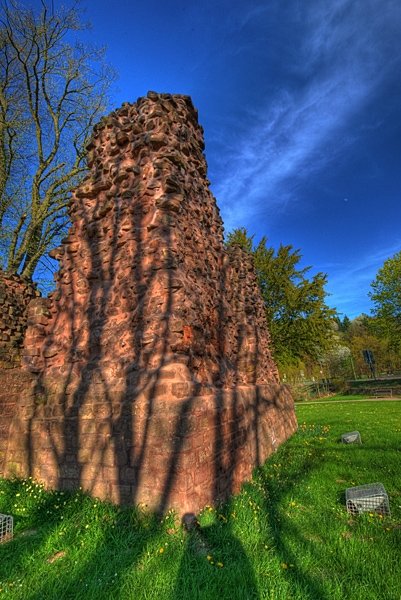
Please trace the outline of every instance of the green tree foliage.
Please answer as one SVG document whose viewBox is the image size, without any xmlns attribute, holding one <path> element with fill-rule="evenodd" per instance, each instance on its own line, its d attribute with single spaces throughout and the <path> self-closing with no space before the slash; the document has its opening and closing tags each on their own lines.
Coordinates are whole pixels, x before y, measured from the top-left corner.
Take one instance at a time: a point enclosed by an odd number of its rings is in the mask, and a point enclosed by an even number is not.
<svg viewBox="0 0 401 600">
<path fill-rule="evenodd" d="M 346 314 L 342 320 L 339 316 L 334 316 L 334 320 L 337 325 L 338 329 L 338 331 L 342 333 L 346 333 L 349 329 L 351 321 L 347 315 Z"/>
<path fill-rule="evenodd" d="M 12 273 L 20 273 L 27 278 L 31 277 L 41 258 L 63 232 L 67 222 L 66 210 L 70 192 L 86 171 L 85 146 L 94 124 L 106 108 L 106 95 L 113 75 L 103 62 L 103 52 L 72 41 L 81 26 L 75 9 L 61 9 L 56 13 L 49 13 L 43 1 L 39 10 L 23 8 L 11 1 L 2 3 L 0 11 L 0 265 Z"/>
<path fill-rule="evenodd" d="M 377 375 L 395 373 L 401 368 L 401 357 L 394 349 L 388 338 L 383 333 L 381 329 L 378 325 L 378 321 L 376 317 L 372 317 L 365 314 L 361 314 L 350 322 L 346 332 L 342 333 L 342 343 L 346 344 L 350 349 L 356 375 L 363 378 L 371 376 L 371 372 L 363 357 L 363 350 L 369 350 L 373 353 L 375 361 L 375 368 Z"/>
<path fill-rule="evenodd" d="M 238 228 L 229 233 L 227 237 L 227 241 L 226 245 L 227 247 L 235 245 L 239 246 L 247 252 L 252 253 L 253 251 L 253 236 L 249 236 L 245 228 Z"/>
<path fill-rule="evenodd" d="M 371 285 L 373 291 L 369 293 L 374 305 L 373 313 L 376 318 L 375 323 L 375 327 L 377 332 L 380 336 L 388 339 L 392 347 L 401 353 L 401 251 L 392 257 L 387 259 L 379 270 L 374 281 Z"/>
<path fill-rule="evenodd" d="M 277 251 L 267 245 L 267 239 L 263 238 L 257 246 L 253 247 L 253 238 L 247 234 L 246 229 L 242 228 L 234 231 L 228 236 L 227 245 L 238 244 L 245 250 L 253 254 L 260 287 L 265 304 L 267 321 L 272 339 L 274 355 L 281 368 L 301 361 L 318 359 L 333 345 L 333 318 L 336 312 L 327 306 L 325 301 L 327 294 L 325 290 L 327 279 L 326 274 L 318 273 L 310 278 L 306 277 L 310 267 L 300 268 L 301 254 L 290 245 L 281 245 Z"/>
</svg>

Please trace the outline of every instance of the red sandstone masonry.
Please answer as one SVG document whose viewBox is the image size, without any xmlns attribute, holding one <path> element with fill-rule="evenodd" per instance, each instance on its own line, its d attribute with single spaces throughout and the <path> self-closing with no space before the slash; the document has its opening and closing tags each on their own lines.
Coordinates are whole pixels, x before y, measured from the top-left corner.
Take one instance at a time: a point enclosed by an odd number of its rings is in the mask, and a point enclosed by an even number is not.
<svg viewBox="0 0 401 600">
<path fill-rule="evenodd" d="M 196 111 L 188 97 L 150 94 L 148 98 L 141 98 L 136 105 L 125 105 L 96 127 L 89 151 L 90 176 L 77 190 L 71 206 L 72 227 L 62 247 L 53 252 L 60 261 L 56 292 L 50 298 L 36 301 L 30 313 L 30 324 L 25 343 L 25 363 L 32 370 L 57 373 L 67 364 L 72 365 L 77 376 L 92 363 L 114 382 L 118 376 L 125 377 L 127 369 L 134 363 L 140 369 L 154 369 L 178 355 L 202 383 L 222 385 L 278 381 L 277 370 L 272 360 L 261 300 L 250 258 L 239 249 L 225 253 L 222 238 L 223 227 L 215 201 L 207 186 L 202 129 L 198 124 Z M 252 357 L 252 369 L 246 361 L 245 356 Z"/>
<path fill-rule="evenodd" d="M 33 284 L 23 279 L 17 275 L 11 275 L 4 272 L 0 269 L 0 361 L 7 363 L 12 363 L 19 362 L 19 354 L 22 347 L 25 333 L 27 326 L 27 312 L 28 306 L 31 300 L 40 295 Z"/>
<path fill-rule="evenodd" d="M 9 447 L 7 458 L 10 472 L 32 476 L 50 485 L 67 489 L 81 486 L 94 495 L 120 503 L 142 502 L 157 510 L 172 506 L 181 511 L 197 511 L 206 504 L 213 504 L 240 490 L 241 482 L 250 478 L 254 467 L 262 463 L 294 430 L 296 426 L 292 403 L 287 390 L 276 384 L 257 386 L 240 386 L 222 391 L 219 395 L 191 396 L 183 400 L 159 396 L 153 399 L 154 417 L 148 422 L 149 395 L 145 392 L 135 398 L 135 408 L 125 419 L 125 431 L 117 425 L 118 420 L 98 415 L 99 398 L 87 397 L 78 417 L 74 419 L 60 418 L 54 408 L 63 404 L 63 397 L 53 396 L 53 405 L 27 403 L 24 416 L 14 420 L 10 434 L 13 443 Z M 130 427 L 136 434 L 130 438 L 124 434 Z M 26 451 L 27 444 L 35 449 L 30 456 Z"/>
<path fill-rule="evenodd" d="M 269 336 L 251 257 L 238 248 L 224 251 L 221 220 L 215 201 L 208 188 L 202 131 L 189 96 L 150 93 L 133 105 L 126 104 L 96 126 L 87 157 L 91 175 L 74 193 L 70 210 L 72 226 L 62 245 L 53 254 L 61 262 L 54 293 L 48 298 L 30 302 L 24 354 L 25 367 L 35 375 L 35 386 L 21 398 L 9 438 L 7 461 L 21 473 L 36 476 L 52 486 L 67 488 L 81 485 L 94 494 L 120 502 L 144 502 L 161 511 L 171 505 L 181 510 L 196 510 L 237 490 L 244 478 L 297 428 L 289 390 L 279 385 L 277 369 L 271 357 Z"/>
<path fill-rule="evenodd" d="M 5 461 L 11 425 L 14 417 L 18 414 L 20 418 L 24 418 L 23 410 L 20 412 L 19 402 L 21 397 L 30 387 L 34 381 L 34 377 L 28 372 L 23 371 L 18 368 L 0 368 L 0 381 L 1 385 L 0 390 L 0 472 L 8 471 L 12 472 L 13 468 L 13 464 L 8 464 L 6 469 Z M 16 448 L 21 440 L 12 440 L 12 443 Z M 22 440 L 24 449 L 24 441 Z"/>
</svg>

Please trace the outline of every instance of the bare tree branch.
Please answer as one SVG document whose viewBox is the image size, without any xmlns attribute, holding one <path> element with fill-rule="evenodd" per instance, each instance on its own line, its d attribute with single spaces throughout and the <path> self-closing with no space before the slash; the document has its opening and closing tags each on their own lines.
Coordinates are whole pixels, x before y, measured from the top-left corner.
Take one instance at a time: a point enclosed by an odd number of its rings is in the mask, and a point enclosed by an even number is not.
<svg viewBox="0 0 401 600">
<path fill-rule="evenodd" d="M 66 43 L 67 36 L 82 29 L 75 7 L 50 15 L 43 1 L 40 11 L 22 8 L 12 0 L 0 8 L 0 227 L 0 252 L 8 270 L 31 277 L 41 257 L 65 229 L 69 193 L 77 184 L 86 171 L 84 148 L 93 126 L 107 108 L 107 91 L 114 77 L 103 61 L 103 50 L 87 48 L 79 43 Z"/>
</svg>

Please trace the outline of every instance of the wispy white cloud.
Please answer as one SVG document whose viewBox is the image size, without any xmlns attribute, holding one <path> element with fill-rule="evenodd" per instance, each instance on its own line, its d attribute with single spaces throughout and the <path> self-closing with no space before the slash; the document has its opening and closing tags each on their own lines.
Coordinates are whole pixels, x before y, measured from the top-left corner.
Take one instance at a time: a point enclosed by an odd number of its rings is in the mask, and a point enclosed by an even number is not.
<svg viewBox="0 0 401 600">
<path fill-rule="evenodd" d="M 347 315 L 352 318 L 364 312 L 369 314 L 372 307 L 368 294 L 370 290 L 370 286 L 378 271 L 382 266 L 385 260 L 400 251 L 401 247 L 401 237 L 396 242 L 392 244 L 368 254 L 363 255 L 356 263 L 339 263 L 335 266 L 331 265 L 322 265 L 321 267 L 324 271 L 329 270 L 332 274 L 328 283 L 327 290 L 330 295 L 329 300 L 329 304 L 336 307 L 339 311 Z"/>
<path fill-rule="evenodd" d="M 352 116 L 358 113 L 377 90 L 379 85 L 400 59 L 399 54 L 392 54 L 397 19 L 401 24 L 401 5 L 398 1 L 386 0 L 379 3 L 375 0 L 366 0 L 360 3 L 353 0 L 339 0 L 330 3 L 306 2 L 303 24 L 304 42 L 299 52 L 299 59 L 295 68 L 307 83 L 300 89 L 283 89 L 266 103 L 255 106 L 252 123 L 235 147 L 225 149 L 227 156 L 226 166 L 217 173 L 219 183 L 213 188 L 221 207 L 227 229 L 243 224 L 262 211 L 277 210 L 295 197 L 297 185 L 332 161 L 354 138 L 357 132 L 341 135 Z"/>
</svg>

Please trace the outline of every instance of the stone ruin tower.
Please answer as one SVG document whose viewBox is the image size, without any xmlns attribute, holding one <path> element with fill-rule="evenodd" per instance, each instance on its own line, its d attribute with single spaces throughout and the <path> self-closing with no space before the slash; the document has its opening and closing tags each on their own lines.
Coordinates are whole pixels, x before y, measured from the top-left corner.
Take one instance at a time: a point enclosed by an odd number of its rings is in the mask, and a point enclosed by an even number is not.
<svg viewBox="0 0 401 600">
<path fill-rule="evenodd" d="M 46 299 L 37 298 L 30 303 L 23 359 L 29 383 L 10 426 L 2 472 L 33 476 L 56 488 L 82 487 L 95 495 L 121 503 L 143 503 L 159 511 L 172 507 L 182 511 L 196 511 L 206 504 L 222 500 L 232 493 L 296 428 L 292 397 L 281 383 L 270 350 L 263 305 L 250 256 L 238 248 L 224 250 L 222 220 L 206 179 L 203 132 L 189 96 L 150 93 L 135 104 L 126 104 L 96 125 L 88 150 L 89 175 L 72 196 L 70 211 L 72 225 L 67 236 L 53 254 L 60 262 L 55 291 Z"/>
</svg>

